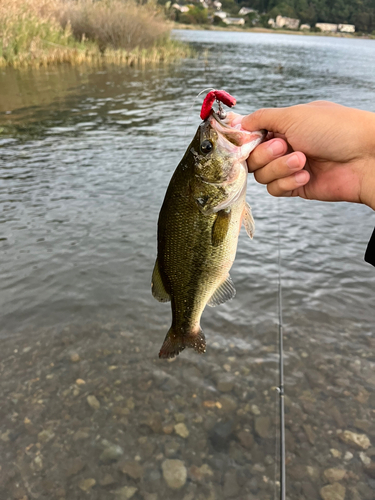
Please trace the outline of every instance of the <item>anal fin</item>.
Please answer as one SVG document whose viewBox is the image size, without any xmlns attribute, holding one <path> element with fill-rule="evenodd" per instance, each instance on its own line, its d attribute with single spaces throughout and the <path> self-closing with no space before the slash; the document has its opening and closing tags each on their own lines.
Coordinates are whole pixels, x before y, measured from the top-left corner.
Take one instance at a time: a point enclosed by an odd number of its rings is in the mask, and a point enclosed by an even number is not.
<svg viewBox="0 0 375 500">
<path fill-rule="evenodd" d="M 167 302 L 171 300 L 168 293 L 165 289 L 162 279 L 159 268 L 158 259 L 156 260 L 153 272 L 151 286 L 152 294 L 158 301 L 163 302 Z"/>
<path fill-rule="evenodd" d="M 242 216 L 242 221 L 244 225 L 246 231 L 250 238 L 252 239 L 254 235 L 255 229 L 255 224 L 254 220 L 252 216 L 250 204 L 246 203 L 245 204 L 244 210 Z"/>
<path fill-rule="evenodd" d="M 208 302 L 208 306 L 214 307 L 234 298 L 236 291 L 233 283 L 229 274 L 226 279 L 216 290 Z"/>
</svg>

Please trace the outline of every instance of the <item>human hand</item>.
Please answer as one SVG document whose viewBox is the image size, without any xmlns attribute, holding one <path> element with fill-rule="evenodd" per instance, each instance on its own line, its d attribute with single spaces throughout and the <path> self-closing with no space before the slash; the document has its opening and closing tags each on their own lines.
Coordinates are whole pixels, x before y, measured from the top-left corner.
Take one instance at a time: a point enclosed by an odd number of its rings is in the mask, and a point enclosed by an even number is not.
<svg viewBox="0 0 375 500">
<path fill-rule="evenodd" d="M 249 171 L 253 172 L 257 181 L 267 185 L 268 192 L 275 196 L 298 196 L 302 198 L 326 201 L 343 201 L 363 203 L 375 209 L 375 113 L 363 111 L 324 101 L 320 101 L 284 108 L 261 109 L 243 118 L 242 127 L 247 130 L 267 129 L 273 137 L 256 148 L 248 158 Z"/>
</svg>

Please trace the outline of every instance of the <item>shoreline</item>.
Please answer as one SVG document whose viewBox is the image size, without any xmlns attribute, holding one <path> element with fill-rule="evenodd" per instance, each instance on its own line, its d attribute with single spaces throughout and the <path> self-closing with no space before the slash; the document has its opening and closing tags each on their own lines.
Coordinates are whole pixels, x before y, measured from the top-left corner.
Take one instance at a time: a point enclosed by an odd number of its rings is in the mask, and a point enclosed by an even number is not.
<svg viewBox="0 0 375 500">
<path fill-rule="evenodd" d="M 307 31 L 280 29 L 272 29 L 260 27 L 246 28 L 241 28 L 234 26 L 230 26 L 226 27 L 211 25 L 184 24 L 173 22 L 172 25 L 172 29 L 177 30 L 189 30 L 212 31 L 242 32 L 253 33 L 285 34 L 290 35 L 328 37 L 342 38 L 361 39 L 375 39 L 372 35 L 368 34 L 360 36 L 347 33 L 312 32 Z"/>
</svg>

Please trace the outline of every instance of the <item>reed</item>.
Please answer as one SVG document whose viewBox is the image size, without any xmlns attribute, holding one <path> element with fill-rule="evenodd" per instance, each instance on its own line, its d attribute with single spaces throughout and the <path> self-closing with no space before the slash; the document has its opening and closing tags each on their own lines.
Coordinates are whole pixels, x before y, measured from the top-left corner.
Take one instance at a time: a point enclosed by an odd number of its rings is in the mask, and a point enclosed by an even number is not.
<svg viewBox="0 0 375 500">
<path fill-rule="evenodd" d="M 154 4 L 138 5 L 132 0 L 0 0 L 0 67 L 9 66 L 17 67 L 42 66 L 65 63 L 76 65 L 86 63 L 98 65 L 105 63 L 128 65 L 145 64 L 173 61 L 177 59 L 191 56 L 192 52 L 187 45 L 171 40 L 169 34 L 170 28 Z"/>
</svg>

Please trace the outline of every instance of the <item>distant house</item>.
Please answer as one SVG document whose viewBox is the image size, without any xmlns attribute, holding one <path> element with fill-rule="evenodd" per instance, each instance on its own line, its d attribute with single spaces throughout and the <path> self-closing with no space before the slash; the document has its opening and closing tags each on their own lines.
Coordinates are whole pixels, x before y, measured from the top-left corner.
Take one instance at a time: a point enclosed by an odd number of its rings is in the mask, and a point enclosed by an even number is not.
<svg viewBox="0 0 375 500">
<path fill-rule="evenodd" d="M 337 32 L 338 30 L 338 26 L 337 24 L 327 23 L 317 23 L 316 22 L 315 27 L 320 29 L 323 32 Z"/>
<path fill-rule="evenodd" d="M 214 13 L 214 17 L 217 17 L 221 19 L 222 20 L 223 20 L 227 17 L 227 13 L 222 11 L 218 11 Z"/>
<path fill-rule="evenodd" d="M 220 1 L 216 0 L 214 0 L 212 3 L 212 4 L 216 9 L 216 10 L 220 11 L 220 10 L 222 7 L 222 3 Z"/>
<path fill-rule="evenodd" d="M 242 18 L 237 18 L 227 17 L 223 19 L 223 22 L 228 25 L 234 25 L 241 26 L 245 25 L 245 20 Z"/>
<path fill-rule="evenodd" d="M 175 2 L 172 6 L 172 8 L 173 8 L 181 12 L 182 13 L 188 12 L 189 11 L 189 7 L 185 6 L 182 6 L 176 3 Z"/>
<path fill-rule="evenodd" d="M 300 30 L 310 30 L 311 28 L 312 27 L 308 24 L 301 24 L 300 26 Z"/>
<path fill-rule="evenodd" d="M 279 14 L 276 18 L 276 23 L 275 23 L 277 28 L 281 28 L 285 27 L 285 28 L 297 30 L 299 26 L 301 20 L 292 18 L 284 17 L 280 15 Z"/>
<path fill-rule="evenodd" d="M 274 19 L 272 18 L 271 17 L 268 21 L 268 25 L 273 28 L 277 27 L 276 26 L 276 23 Z"/>
<path fill-rule="evenodd" d="M 347 24 L 338 24 L 338 30 L 339 32 L 348 33 L 354 33 L 355 31 L 355 25 Z"/>
<path fill-rule="evenodd" d="M 253 12 L 254 12 L 255 14 L 256 10 L 250 8 L 244 7 L 243 7 L 239 10 L 238 14 L 241 15 L 246 15 Z"/>
</svg>

